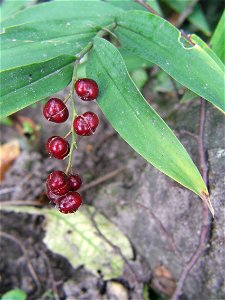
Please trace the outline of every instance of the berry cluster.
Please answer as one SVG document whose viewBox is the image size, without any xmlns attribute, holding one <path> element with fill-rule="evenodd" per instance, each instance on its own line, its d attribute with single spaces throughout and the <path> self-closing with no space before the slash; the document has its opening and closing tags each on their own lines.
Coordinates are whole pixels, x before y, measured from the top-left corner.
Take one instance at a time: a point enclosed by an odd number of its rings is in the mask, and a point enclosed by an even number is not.
<svg viewBox="0 0 225 300">
<path fill-rule="evenodd" d="M 46 182 L 47 192 L 47 196 L 51 202 L 55 204 L 59 211 L 66 214 L 75 212 L 82 203 L 82 198 L 77 191 L 82 185 L 81 177 L 77 174 L 67 174 L 62 171 L 58 170 L 48 175 Z M 58 123 L 64 122 L 68 119 L 69 113 L 65 103 L 61 99 L 55 98 L 51 98 L 45 105 L 43 109 L 43 114 L 46 119 L 51 122 Z M 94 133 L 99 123 L 98 117 L 95 113 L 88 111 L 81 115 L 75 117 L 73 121 L 73 129 L 76 134 L 82 136 L 90 136 Z M 77 96 L 84 101 L 91 101 L 96 99 L 98 95 L 98 85 L 93 79 L 83 78 L 76 81 L 74 86 Z M 70 145 L 66 139 L 59 136 L 52 136 L 47 140 L 46 147 L 47 152 L 53 157 L 57 159 L 63 159 L 67 157 L 70 152 Z"/>
</svg>

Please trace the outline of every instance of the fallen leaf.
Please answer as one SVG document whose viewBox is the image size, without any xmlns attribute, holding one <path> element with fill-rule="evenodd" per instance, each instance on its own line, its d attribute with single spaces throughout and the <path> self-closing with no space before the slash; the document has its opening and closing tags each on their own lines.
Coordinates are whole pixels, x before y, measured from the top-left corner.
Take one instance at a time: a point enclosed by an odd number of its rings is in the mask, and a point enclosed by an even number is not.
<svg viewBox="0 0 225 300">
<path fill-rule="evenodd" d="M 124 260 L 106 240 L 107 239 L 117 247 L 120 248 L 123 255 L 128 260 L 133 258 L 133 251 L 129 241 L 125 235 L 120 230 L 117 226 L 112 223 L 104 216 L 98 212 L 95 214 L 95 208 L 91 206 L 83 206 L 79 211 L 74 214 L 64 215 L 55 209 L 39 209 L 32 207 L 4 206 L 2 205 L 1 209 L 34 214 L 41 214 L 45 216 L 45 228 L 46 234 L 44 240 L 44 242 L 48 248 L 53 252 L 61 255 L 68 259 L 75 269 L 76 268 L 82 265 L 87 269 L 98 276 L 100 270 L 106 280 L 119 277 L 123 275 Z M 99 235 L 99 233 L 92 221 L 90 214 L 94 216 L 94 220 L 100 232 L 106 239 Z"/>
<path fill-rule="evenodd" d="M 156 266 L 153 272 L 153 277 L 151 283 L 151 287 L 156 290 L 160 293 L 162 293 L 167 296 L 172 296 L 176 288 L 176 281 L 175 281 L 171 272 L 169 269 L 162 265 L 158 266 Z"/>
<path fill-rule="evenodd" d="M 12 164 L 15 160 L 20 154 L 20 149 L 18 140 L 13 140 L 8 143 L 4 144 L 0 146 L 0 180 L 1 182 L 4 178 L 5 173 L 8 171 Z"/>
</svg>

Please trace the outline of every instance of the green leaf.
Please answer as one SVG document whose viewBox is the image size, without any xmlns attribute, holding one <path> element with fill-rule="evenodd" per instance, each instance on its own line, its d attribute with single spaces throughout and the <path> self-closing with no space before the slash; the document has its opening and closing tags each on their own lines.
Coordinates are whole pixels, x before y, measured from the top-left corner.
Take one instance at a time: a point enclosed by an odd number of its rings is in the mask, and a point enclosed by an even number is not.
<svg viewBox="0 0 225 300">
<path fill-rule="evenodd" d="M 57 21 L 59 20 L 52 20 L 48 21 L 48 27 L 46 31 L 46 22 L 40 22 L 30 23 L 8 28 L 5 33 L 1 35 L 1 69 L 4 70 L 33 63 L 45 61 L 60 55 L 68 54 L 69 55 L 74 55 L 80 52 L 96 34 L 100 28 L 95 22 L 74 20 L 68 21 L 65 17 L 65 20 Z M 106 25 L 110 20 L 107 21 L 99 24 L 102 26 Z"/>
<path fill-rule="evenodd" d="M 195 26 L 208 36 L 211 34 L 210 28 L 206 18 L 199 4 L 196 4 L 193 9 L 192 13 L 189 15 L 187 19 Z M 188 0 L 172 0 L 174 1 L 168 0 L 163 0 L 169 7 L 173 9 L 177 12 L 181 14 L 190 4 L 190 1 Z"/>
<path fill-rule="evenodd" d="M 0 120 L 0 124 L 2 124 L 6 126 L 12 126 L 13 125 L 13 121 L 8 117 L 6 117 L 1 119 Z"/>
<path fill-rule="evenodd" d="M 87 68 L 87 76 L 97 81 L 99 86 L 100 94 L 97 102 L 106 117 L 115 129 L 125 141 L 150 163 L 164 173 L 191 190 L 200 196 L 208 194 L 205 184 L 198 170 L 182 145 L 167 125 L 145 100 L 130 78 L 123 60 L 118 50 L 110 43 L 100 38 L 96 38 L 94 42 L 94 46 L 91 51 Z"/>
<path fill-rule="evenodd" d="M 132 54 L 137 55 L 158 65 L 183 85 L 220 108 L 221 110 L 225 110 L 224 95 L 224 89 L 225 75 L 218 64 L 203 48 L 198 45 L 192 46 L 184 39 L 176 28 L 162 18 L 147 12 L 137 11 L 130 11 L 117 18 L 117 22 L 118 26 L 115 31 L 124 49 Z"/>
<path fill-rule="evenodd" d="M 187 89 L 182 97 L 180 101 L 182 103 L 186 103 L 194 99 L 198 98 L 198 95 L 197 95 L 191 91 Z"/>
<path fill-rule="evenodd" d="M 195 34 L 191 34 L 190 37 L 191 41 L 200 46 L 212 59 L 216 62 L 223 72 L 225 71 L 225 67 L 221 60 L 219 58 L 205 42 L 196 35 Z M 181 103 L 185 103 L 197 98 L 198 98 L 198 95 L 190 90 L 187 89 L 181 99 Z"/>
<path fill-rule="evenodd" d="M 161 15 L 163 15 L 163 13 L 159 4 L 159 1 L 157 0 L 146 0 L 146 3 L 150 5 L 155 11 Z"/>
<path fill-rule="evenodd" d="M 133 258 L 133 251 L 128 239 L 124 235 L 117 226 L 112 223 L 101 214 L 95 211 L 94 207 L 88 206 L 89 207 L 84 206 L 75 214 L 64 215 L 55 209 L 39 209 L 32 207 L 26 207 L 6 206 L 2 205 L 1 209 L 6 210 L 12 210 L 16 212 L 22 212 L 34 214 L 43 214 L 46 219 L 45 225 L 46 223 L 44 242 L 49 249 L 53 252 L 61 255 L 67 258 L 74 268 L 77 268 L 82 265 L 85 265 L 85 268 L 97 275 L 99 269 L 101 270 L 105 280 L 106 280 L 122 276 L 124 263 L 122 258 L 104 238 L 100 236 L 95 226 L 95 222 L 98 228 L 103 235 L 116 246 L 120 248 L 122 253 L 128 260 Z"/>
<path fill-rule="evenodd" d="M 149 68 L 153 66 L 153 63 L 149 62 L 149 61 L 137 56 L 133 55 L 125 50 L 120 48 L 118 49 L 123 57 L 124 60 L 127 68 L 129 72 L 131 72 L 141 68 Z"/>
<path fill-rule="evenodd" d="M 201 10 L 201 6 L 199 4 L 195 5 L 195 6 L 193 11 L 187 19 L 198 29 L 202 31 L 206 36 L 210 36 L 211 34 L 211 30 L 206 18 L 202 9 Z"/>
<path fill-rule="evenodd" d="M 70 83 L 72 76 L 72 66 L 69 65 L 74 61 L 74 57 L 70 56 L 61 56 L 42 63 L 36 63 L 29 65 L 8 70 L 0 73 L 0 79 L 2 86 L 0 93 L 0 118 L 5 117 L 50 95 L 57 92 L 65 87 Z"/>
<path fill-rule="evenodd" d="M 141 69 L 137 69 L 132 72 L 131 73 L 131 77 L 139 90 L 142 89 L 147 82 L 148 80 L 148 75 L 146 71 L 147 70 Z"/>
<path fill-rule="evenodd" d="M 216 62 L 223 72 L 225 71 L 225 66 L 221 60 L 213 50 L 204 42 L 201 38 L 194 34 L 190 35 L 190 40 L 201 47 L 212 59 Z"/>
<path fill-rule="evenodd" d="M 15 290 L 11 290 L 4 294 L 1 298 L 1 300 L 25 300 L 27 299 L 27 295 L 26 294 L 23 290 L 19 289 L 13 289 Z"/>
<path fill-rule="evenodd" d="M 114 21 L 114 19 L 117 14 L 122 12 L 122 10 L 105 2 L 101 1 L 92 1 L 88 2 L 88 6 L 86 1 L 53 1 L 51 2 L 39 4 L 27 9 L 23 10 L 1 24 L 4 28 L 30 22 L 38 22 L 43 21 L 46 27 L 46 31 L 49 31 L 48 26 L 48 21 L 58 20 L 59 24 L 67 19 L 68 22 L 73 21 L 78 21 L 82 22 L 83 20 L 102 23 L 106 20 L 110 20 L 110 23 Z"/>
<path fill-rule="evenodd" d="M 224 38 L 225 28 L 225 9 L 220 20 L 213 35 L 210 43 L 212 46 L 213 51 L 217 54 L 220 59 L 225 63 L 225 42 Z"/>
<path fill-rule="evenodd" d="M 1 22 L 7 19 L 13 15 L 15 13 L 25 7 L 28 1 L 29 0 L 20 0 L 14 1 L 8 0 L 4 0 L 4 1 L 0 7 Z"/>
<path fill-rule="evenodd" d="M 87 6 L 84 1 L 69 2 L 51 2 L 37 5 L 17 13 L 14 17 L 3 22 L 3 27 L 6 27 L 4 32 L 1 36 L 1 69 L 4 70 L 19 66 L 48 60 L 57 56 L 67 54 L 74 55 L 80 52 L 96 34 L 101 28 L 113 23 L 117 14 L 123 11 L 102 1 L 89 2 Z M 13 26 L 8 28 L 6 26 Z"/>
<path fill-rule="evenodd" d="M 106 0 L 106 2 L 111 3 L 109 4 L 114 5 L 126 11 L 131 10 L 146 10 L 146 8 L 141 5 L 140 4 L 135 2 L 132 0 Z M 162 12 L 159 5 L 157 0 L 150 0 L 146 1 L 152 8 L 160 14 L 162 13 Z"/>
</svg>

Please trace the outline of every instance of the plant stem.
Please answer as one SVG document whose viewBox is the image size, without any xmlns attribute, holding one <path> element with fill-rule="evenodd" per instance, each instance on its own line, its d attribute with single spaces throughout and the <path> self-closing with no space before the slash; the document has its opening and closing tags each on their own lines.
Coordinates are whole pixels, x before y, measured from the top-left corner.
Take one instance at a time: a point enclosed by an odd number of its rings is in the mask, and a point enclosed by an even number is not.
<svg viewBox="0 0 225 300">
<path fill-rule="evenodd" d="M 150 5 L 146 3 L 142 0 L 133 0 L 144 7 L 150 12 L 153 14 L 158 16 L 164 19 L 165 21 L 165 18 L 164 18 L 153 9 Z M 195 46 L 193 45 L 195 45 L 190 39 L 188 35 L 186 35 L 181 29 L 180 33 L 182 37 L 183 36 L 190 44 L 191 45 Z M 172 22 L 169 22 L 167 19 L 167 23 L 168 22 L 170 23 Z M 174 26 L 173 23 L 172 25 Z"/>
<path fill-rule="evenodd" d="M 202 253 L 205 247 L 208 233 L 210 226 L 210 222 L 208 213 L 208 209 L 204 203 L 202 203 L 202 227 L 198 245 L 196 249 L 187 263 L 184 268 L 178 281 L 176 289 L 172 297 L 172 300 L 179 300 L 179 298 L 182 293 L 183 287 L 188 276 L 190 272 L 195 265 Z M 202 177 L 208 187 L 208 169 L 206 159 L 206 151 L 204 145 L 204 129 L 206 109 L 206 105 L 205 100 L 201 99 L 200 116 L 199 126 L 198 145 L 198 150 L 199 160 L 202 176 Z"/>
<path fill-rule="evenodd" d="M 70 147 L 69 159 L 66 171 L 67 176 L 69 172 L 69 170 L 72 166 L 72 159 L 74 150 L 76 147 L 76 135 L 74 131 L 73 125 L 73 121 L 77 115 L 77 114 L 74 101 L 74 84 L 77 79 L 77 71 L 79 63 L 79 60 L 77 60 L 74 65 L 72 81 L 71 83 L 71 87 L 69 97 L 68 99 L 72 97 L 72 110 L 73 112 L 71 129 L 70 131 L 72 135 L 71 148 Z"/>
<path fill-rule="evenodd" d="M 78 61 L 80 61 L 83 56 L 88 53 L 93 46 L 93 42 L 89 42 L 86 47 L 85 47 L 77 54 L 75 56 Z"/>
<path fill-rule="evenodd" d="M 84 55 L 88 53 L 91 49 L 93 46 L 93 42 L 89 42 L 86 47 L 83 48 L 79 53 L 75 55 L 76 60 L 74 66 L 72 79 L 71 84 L 70 92 L 69 94 L 64 101 L 65 104 L 71 97 L 74 100 L 74 85 L 77 79 L 77 72 L 80 61 Z M 66 172 L 67 176 L 71 168 L 71 172 L 72 170 L 72 163 L 73 153 L 75 149 L 76 147 L 77 149 L 76 139 L 76 135 L 74 131 L 73 125 L 73 121 L 77 115 L 77 114 L 74 101 L 73 100 L 72 103 L 72 109 L 73 113 L 71 129 L 69 133 L 65 136 L 67 137 L 70 133 L 72 134 L 71 149 L 70 147 L 68 166 L 67 164 Z M 113 34 L 110 30 L 115 28 L 117 24 L 114 22 L 108 26 L 104 28 L 103 28 L 99 31 L 98 35 L 102 36 L 105 32 L 109 32 Z"/>
<path fill-rule="evenodd" d="M 69 159 L 66 171 L 67 176 L 71 167 L 72 170 L 72 163 L 73 153 L 76 147 L 77 147 L 76 142 L 76 135 L 74 131 L 73 125 L 73 121 L 72 120 L 71 130 L 72 136 L 71 146 L 69 155 Z M 72 102 L 73 112 L 73 119 L 74 121 L 75 116 L 77 115 L 76 113 L 74 101 Z"/>
<path fill-rule="evenodd" d="M 150 5 L 146 3 L 142 0 L 135 0 L 135 2 L 136 2 L 143 6 L 144 7 L 149 11 L 154 14 L 160 16 Z"/>
<path fill-rule="evenodd" d="M 184 22 L 190 15 L 192 13 L 195 6 L 199 1 L 200 0 L 192 0 L 190 3 L 182 13 L 179 17 L 176 23 L 176 27 L 180 27 Z"/>
</svg>

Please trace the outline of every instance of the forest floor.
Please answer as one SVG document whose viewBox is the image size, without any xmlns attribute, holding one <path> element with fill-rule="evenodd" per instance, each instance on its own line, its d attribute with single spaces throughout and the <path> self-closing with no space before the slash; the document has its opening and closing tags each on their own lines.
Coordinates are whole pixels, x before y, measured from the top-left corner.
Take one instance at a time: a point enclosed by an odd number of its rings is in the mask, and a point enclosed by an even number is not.
<svg viewBox="0 0 225 300">
<path fill-rule="evenodd" d="M 202 221 L 202 203 L 193 193 L 185 189 L 149 165 L 140 157 L 122 140 L 105 119 L 95 103 L 88 103 L 88 109 L 97 112 L 100 117 L 101 123 L 95 135 L 78 139 L 78 148 L 75 152 L 73 162 L 74 172 L 82 175 L 84 182 L 82 194 L 86 208 L 91 207 L 116 227 L 109 235 L 101 233 L 94 220 L 91 224 L 94 234 L 100 238 L 99 248 L 103 247 L 102 258 L 93 265 L 83 260 L 79 251 L 89 251 L 88 246 L 92 239 L 87 242 L 87 249 L 72 247 L 72 240 L 76 241 L 76 222 L 79 218 L 79 213 L 86 216 L 84 210 L 75 214 L 70 231 L 66 226 L 68 235 L 66 239 L 71 242 L 69 256 L 63 253 L 65 238 L 58 226 L 63 226 L 63 221 L 52 223 L 56 228 L 52 231 L 54 243 L 46 242 L 46 233 L 52 221 L 44 209 L 55 210 L 49 203 L 45 195 L 45 181 L 48 173 L 56 169 L 66 169 L 67 160 L 58 161 L 48 157 L 45 151 L 45 141 L 52 135 L 64 136 L 70 130 L 70 121 L 59 126 L 47 122 L 43 117 L 41 104 L 23 110 L 15 115 L 14 126 L 1 125 L 1 144 L 12 143 L 18 146 L 16 158 L 4 176 L 0 186 L 1 208 L 1 256 L 0 269 L 1 275 L 0 294 L 15 288 L 20 288 L 28 294 L 28 299 L 88 299 L 92 300 L 111 299 L 123 300 L 130 299 L 137 300 L 145 298 L 153 300 L 170 298 L 175 291 L 182 272 L 198 246 Z M 213 222 L 208 215 L 207 222 L 209 229 L 203 253 L 188 275 L 183 286 L 180 299 L 205 300 L 222 299 L 224 294 L 224 254 L 223 239 L 224 211 L 223 178 L 225 174 L 224 157 L 224 120 L 222 114 L 207 103 L 206 112 L 204 143 L 207 160 L 209 186 L 216 217 Z M 173 129 L 199 167 L 198 146 L 196 139 L 199 128 L 199 118 L 201 106 L 199 99 L 180 106 L 174 94 L 161 94 L 157 102 L 152 101 L 153 95 L 149 92 L 151 86 L 147 85 L 144 90 L 146 98 Z M 113 255 L 122 261 L 121 273 L 117 276 L 110 271 Z M 118 248 L 117 241 L 118 231 L 123 237 L 121 243 L 126 245 L 127 249 Z M 81 113 L 87 110 L 87 103 L 78 103 L 77 109 Z M 32 126 L 34 131 L 25 130 L 24 121 Z M 74 261 L 72 255 L 81 257 L 80 263 Z M 29 212 L 26 207 L 35 208 Z M 111 257 L 106 259 L 108 250 Z M 61 253 L 58 247 L 61 243 Z M 106 268 L 108 273 L 104 274 Z"/>
</svg>

